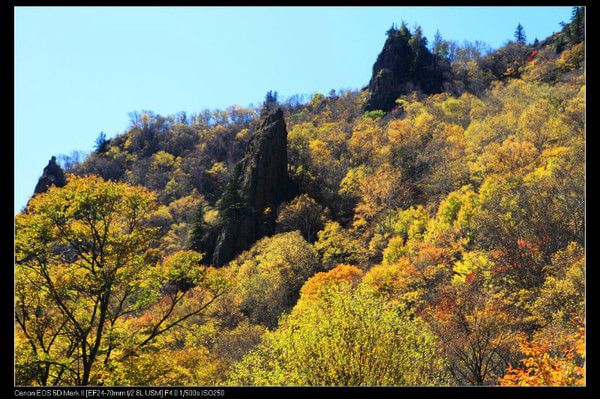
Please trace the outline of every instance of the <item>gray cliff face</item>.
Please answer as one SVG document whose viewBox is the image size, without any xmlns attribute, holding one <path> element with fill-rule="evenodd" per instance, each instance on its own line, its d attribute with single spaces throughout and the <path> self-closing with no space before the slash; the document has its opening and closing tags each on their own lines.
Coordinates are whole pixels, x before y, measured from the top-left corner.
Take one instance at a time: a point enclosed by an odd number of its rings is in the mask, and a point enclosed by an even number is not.
<svg viewBox="0 0 600 399">
<path fill-rule="evenodd" d="M 395 87 L 396 85 L 393 72 L 387 68 L 383 68 L 378 71 L 376 75 L 374 75 L 370 83 L 369 88 L 370 95 L 369 95 L 368 100 L 365 106 L 365 111 L 379 110 L 388 111 L 392 108 L 394 104 L 399 92 Z"/>
<path fill-rule="evenodd" d="M 42 176 L 39 179 L 34 190 L 34 195 L 46 192 L 49 188 L 53 185 L 57 187 L 62 187 L 66 185 L 66 179 L 62 168 L 56 163 L 56 159 L 53 155 L 47 166 L 44 168 Z"/>
<path fill-rule="evenodd" d="M 287 154 L 287 132 L 281 108 L 267 115 L 262 122 L 259 130 L 250 143 L 245 157 L 242 161 L 242 167 L 243 171 L 241 185 L 241 189 L 247 199 L 247 205 L 252 212 L 263 212 L 266 208 L 270 208 L 274 212 L 281 202 L 287 199 L 290 182 L 287 170 L 288 159 Z"/>
<path fill-rule="evenodd" d="M 275 233 L 276 210 L 281 203 L 290 199 L 295 192 L 294 185 L 289 177 L 287 170 L 287 132 L 282 110 L 278 109 L 264 116 L 258 130 L 250 142 L 245 156 L 237 166 L 239 173 L 237 184 L 239 193 L 242 199 L 243 207 L 238 217 L 224 221 L 224 226 L 217 239 L 212 259 L 214 265 L 220 266 L 228 262 L 241 252 L 247 249 L 258 239 Z"/>
</svg>

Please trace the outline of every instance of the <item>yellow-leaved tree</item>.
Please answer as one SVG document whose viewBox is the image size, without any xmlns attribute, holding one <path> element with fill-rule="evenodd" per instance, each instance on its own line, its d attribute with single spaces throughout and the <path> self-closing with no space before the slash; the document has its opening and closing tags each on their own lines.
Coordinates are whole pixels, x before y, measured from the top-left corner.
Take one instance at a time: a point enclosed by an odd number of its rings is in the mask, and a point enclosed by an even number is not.
<svg viewBox="0 0 600 399">
<path fill-rule="evenodd" d="M 93 177 L 69 176 L 67 186 L 52 189 L 31 199 L 26 211 L 16 216 L 15 265 L 15 317 L 17 322 L 16 341 L 17 360 L 16 379 L 19 384 L 55 385 L 60 384 L 86 385 L 100 383 L 101 368 L 109 364 L 112 356 L 119 356 L 121 361 L 129 355 L 121 349 L 125 342 L 132 343 L 139 349 L 188 318 L 199 313 L 223 293 L 225 284 L 199 263 L 202 255 L 190 252 L 170 258 L 167 262 L 155 266 L 147 262 L 146 253 L 157 230 L 147 223 L 147 219 L 156 207 L 154 194 L 143 188 Z M 119 328 L 122 321 L 146 312 L 153 315 L 138 331 Z M 197 299 L 184 305 L 184 298 L 189 291 Z"/>
<path fill-rule="evenodd" d="M 419 385 L 446 384 L 447 380 L 445 361 L 438 351 L 437 338 L 423 321 L 413 315 L 403 313 L 379 296 L 367 290 L 363 290 L 358 284 L 362 272 L 354 266 L 340 265 L 328 272 L 319 273 L 305 283 L 299 302 L 288 317 L 284 317 L 275 331 L 267 332 L 262 343 L 234 366 L 230 373 L 229 384 L 244 385 L 307 385 L 322 386 Z"/>
</svg>

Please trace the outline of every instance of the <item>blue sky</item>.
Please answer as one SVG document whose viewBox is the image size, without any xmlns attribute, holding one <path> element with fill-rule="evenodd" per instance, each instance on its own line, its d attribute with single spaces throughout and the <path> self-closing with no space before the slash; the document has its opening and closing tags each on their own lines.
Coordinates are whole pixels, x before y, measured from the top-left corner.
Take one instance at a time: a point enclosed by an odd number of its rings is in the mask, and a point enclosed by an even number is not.
<svg viewBox="0 0 600 399">
<path fill-rule="evenodd" d="M 109 138 L 124 131 L 129 123 L 128 114 L 133 111 L 150 110 L 160 114 L 198 111 L 260 102 L 268 90 L 277 90 L 281 97 L 348 88 L 359 89 L 368 83 L 372 66 L 385 40 L 385 31 L 394 23 L 420 24 L 430 42 L 438 29 L 445 39 L 485 41 L 495 49 L 512 37 L 517 23 L 523 24 L 529 41 L 544 38 L 560 29 L 559 22 L 569 20 L 571 7 L 196 7 L 15 7 L 15 211 L 19 211 L 27 202 L 44 167 L 52 155 L 68 154 L 75 150 L 90 151 L 99 132 L 104 131 Z"/>
</svg>

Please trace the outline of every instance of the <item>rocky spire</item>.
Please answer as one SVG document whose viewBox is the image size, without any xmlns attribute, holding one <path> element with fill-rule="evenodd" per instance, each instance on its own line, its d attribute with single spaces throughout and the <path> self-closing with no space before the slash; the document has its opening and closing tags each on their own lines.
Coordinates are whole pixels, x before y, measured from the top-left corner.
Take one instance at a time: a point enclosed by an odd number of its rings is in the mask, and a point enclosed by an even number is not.
<svg viewBox="0 0 600 399">
<path fill-rule="evenodd" d="M 372 77 L 368 85 L 369 94 L 363 111 L 382 110 L 387 112 L 394 108 L 396 99 L 403 94 L 407 94 L 414 90 L 419 90 L 426 94 L 430 94 L 443 91 L 443 69 L 445 61 L 431 53 L 426 46 L 426 41 L 419 28 L 413 35 L 404 25 L 401 29 L 392 28 L 388 32 L 388 37 L 373 67 Z"/>
<path fill-rule="evenodd" d="M 257 240 L 265 236 L 272 235 L 275 231 L 276 211 L 281 203 L 290 199 L 296 190 L 287 172 L 287 132 L 282 109 L 269 110 L 263 117 L 259 128 L 251 140 L 244 158 L 238 164 L 221 201 L 221 214 L 225 215 L 223 228 L 218 237 L 212 258 L 213 264 L 219 266 L 226 263 L 239 253 L 247 249 Z"/>
<path fill-rule="evenodd" d="M 57 164 L 55 156 L 52 156 L 47 166 L 43 170 L 42 176 L 40 177 L 36 186 L 34 190 L 34 195 L 39 194 L 45 192 L 53 185 L 58 187 L 62 187 L 66 185 L 66 180 L 65 175 L 61 167 Z"/>
</svg>

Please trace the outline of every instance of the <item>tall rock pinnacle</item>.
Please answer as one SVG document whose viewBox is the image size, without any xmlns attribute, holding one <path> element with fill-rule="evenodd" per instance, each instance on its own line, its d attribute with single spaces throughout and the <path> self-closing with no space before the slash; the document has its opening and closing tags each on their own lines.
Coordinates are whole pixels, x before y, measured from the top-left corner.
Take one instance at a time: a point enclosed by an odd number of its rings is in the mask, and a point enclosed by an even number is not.
<svg viewBox="0 0 600 399">
<path fill-rule="evenodd" d="M 287 171 L 287 132 L 282 110 L 277 109 L 264 114 L 259 128 L 250 142 L 245 156 L 238 164 L 221 200 L 221 212 L 224 219 L 224 226 L 217 239 L 212 259 L 214 264 L 218 266 L 223 265 L 239 253 L 247 249 L 257 240 L 265 236 L 272 235 L 275 231 L 276 211 L 281 203 L 290 199 L 296 191 Z"/>
</svg>

